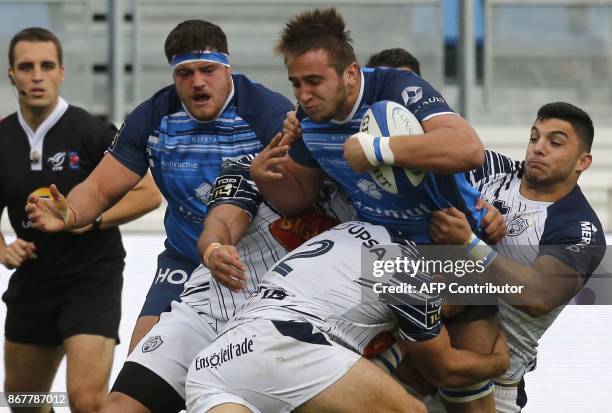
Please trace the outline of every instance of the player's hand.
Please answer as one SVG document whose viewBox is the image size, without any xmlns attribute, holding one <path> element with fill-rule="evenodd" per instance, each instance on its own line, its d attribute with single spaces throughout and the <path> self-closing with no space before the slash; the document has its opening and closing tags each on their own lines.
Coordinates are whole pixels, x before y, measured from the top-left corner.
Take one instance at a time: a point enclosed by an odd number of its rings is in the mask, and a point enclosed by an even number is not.
<svg viewBox="0 0 612 413">
<path fill-rule="evenodd" d="M 17 268 L 21 266 L 23 262 L 29 259 L 36 258 L 36 248 L 34 244 L 18 238 L 13 242 L 0 251 L 0 261 L 6 268 L 11 269 Z"/>
<path fill-rule="evenodd" d="M 486 213 L 481 222 L 481 226 L 485 232 L 485 237 L 489 244 L 494 244 L 501 240 L 506 234 L 506 222 L 503 216 L 499 211 L 499 210 L 485 200 L 479 199 L 476 204 L 475 210 L 479 211 L 485 208 Z"/>
<path fill-rule="evenodd" d="M 496 365 L 498 365 L 498 370 L 494 376 L 500 376 L 508 369 L 509 365 L 509 350 L 506 336 L 504 332 L 500 329 L 494 346 L 492 354 L 496 359 Z"/>
<path fill-rule="evenodd" d="M 452 207 L 445 209 L 432 212 L 432 215 L 429 228 L 429 235 L 434 244 L 447 245 L 462 245 L 469 240 L 472 233 L 471 228 L 464 214 L 456 208 Z"/>
<path fill-rule="evenodd" d="M 251 173 L 253 180 L 258 181 L 279 180 L 283 178 L 283 165 L 286 160 L 286 156 L 289 146 L 280 144 L 282 137 L 281 133 L 278 133 L 272 140 L 269 145 L 260 152 L 253 160 L 251 164 Z"/>
<path fill-rule="evenodd" d="M 246 288 L 246 276 L 244 272 L 246 269 L 245 265 L 241 263 L 237 249 L 232 245 L 221 245 L 212 252 L 208 258 L 208 266 L 213 277 L 222 285 L 236 292 Z"/>
<path fill-rule="evenodd" d="M 353 135 L 347 139 L 343 145 L 343 157 L 349 164 L 355 173 L 362 173 L 366 172 L 375 168 L 368 160 L 365 154 L 361 144 L 359 140 L 356 136 L 357 135 Z"/>
<path fill-rule="evenodd" d="M 74 222 L 75 218 L 72 210 L 69 206 L 68 202 L 64 196 L 60 193 L 56 186 L 53 184 L 48 187 L 52 198 L 43 198 L 35 194 L 30 194 L 27 200 L 25 210 L 33 228 L 47 232 L 57 232 L 66 229 L 70 222 Z"/>
<path fill-rule="evenodd" d="M 297 118 L 297 112 L 298 111 L 294 110 L 287 113 L 287 116 L 283 123 L 283 136 L 281 144 L 284 145 L 289 145 L 294 142 L 300 139 L 302 135 L 302 131 L 299 120 Z"/>
</svg>

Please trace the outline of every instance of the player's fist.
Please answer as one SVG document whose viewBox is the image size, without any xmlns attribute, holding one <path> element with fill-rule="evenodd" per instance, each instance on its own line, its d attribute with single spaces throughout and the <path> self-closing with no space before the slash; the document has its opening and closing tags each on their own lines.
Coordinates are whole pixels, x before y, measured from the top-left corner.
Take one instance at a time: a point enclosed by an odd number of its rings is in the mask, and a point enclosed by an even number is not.
<svg viewBox="0 0 612 413">
<path fill-rule="evenodd" d="M 237 249 L 232 245 L 222 245 L 213 250 L 208 259 L 208 266 L 213 277 L 222 285 L 236 292 L 246 288 L 246 277 L 244 273 L 246 269 L 245 265 L 241 263 Z"/>
<path fill-rule="evenodd" d="M 470 239 L 472 232 L 471 228 L 464 214 L 456 208 L 452 207 L 445 209 L 432 212 L 429 229 L 429 235 L 431 239 L 435 244 L 444 245 L 461 245 Z"/>
<path fill-rule="evenodd" d="M 23 262 L 29 259 L 36 258 L 36 249 L 34 244 L 18 238 L 12 243 L 0 250 L 0 261 L 6 268 L 11 269 L 17 268 L 21 266 Z"/>
<path fill-rule="evenodd" d="M 283 134 L 282 145 L 289 145 L 294 142 L 300 139 L 302 135 L 302 131 L 299 120 L 297 118 L 297 113 L 295 110 L 287 113 L 287 116 L 283 123 Z"/>
<path fill-rule="evenodd" d="M 501 240 L 506 234 L 506 222 L 503 216 L 496 207 L 484 200 L 479 199 L 476 204 L 476 210 L 480 210 L 484 208 L 486 212 L 481 222 L 481 226 L 484 231 L 487 240 L 490 244 L 494 244 Z"/>
<path fill-rule="evenodd" d="M 348 138 L 343 145 L 343 157 L 349 164 L 355 173 L 363 173 L 373 169 L 374 167 L 367 158 L 361 143 L 356 134 Z"/>
</svg>

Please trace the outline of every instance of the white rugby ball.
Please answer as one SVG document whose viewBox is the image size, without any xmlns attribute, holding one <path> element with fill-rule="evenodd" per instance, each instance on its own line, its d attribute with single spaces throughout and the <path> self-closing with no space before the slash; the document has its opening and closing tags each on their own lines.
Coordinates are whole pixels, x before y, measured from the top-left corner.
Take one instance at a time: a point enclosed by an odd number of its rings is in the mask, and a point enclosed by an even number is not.
<svg viewBox="0 0 612 413">
<path fill-rule="evenodd" d="M 412 113 L 402 105 L 391 101 L 381 101 L 373 104 L 365 113 L 360 126 L 360 131 L 378 137 L 385 136 L 408 135 L 419 135 L 424 133 L 420 123 Z M 389 192 L 396 194 L 406 185 L 416 187 L 421 184 L 426 175 L 426 171 L 408 168 L 402 168 L 385 165 L 381 165 L 370 172 L 374 180 L 380 187 Z"/>
</svg>

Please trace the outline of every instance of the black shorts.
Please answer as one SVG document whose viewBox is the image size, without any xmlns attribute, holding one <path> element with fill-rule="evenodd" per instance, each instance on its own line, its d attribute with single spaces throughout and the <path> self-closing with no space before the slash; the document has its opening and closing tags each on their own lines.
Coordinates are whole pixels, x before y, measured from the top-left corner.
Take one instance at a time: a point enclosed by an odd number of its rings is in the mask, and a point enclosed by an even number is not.
<svg viewBox="0 0 612 413">
<path fill-rule="evenodd" d="M 89 334 L 112 338 L 119 342 L 118 332 L 121 315 L 121 293 L 123 281 L 122 275 L 124 264 L 122 263 L 99 264 L 96 268 L 69 279 L 58 278 L 57 282 L 42 284 L 15 273 L 10 279 L 8 288 L 2 297 L 7 306 L 7 313 L 5 325 L 5 339 L 18 343 L 51 346 L 61 345 L 66 338 L 79 334 Z"/>
</svg>

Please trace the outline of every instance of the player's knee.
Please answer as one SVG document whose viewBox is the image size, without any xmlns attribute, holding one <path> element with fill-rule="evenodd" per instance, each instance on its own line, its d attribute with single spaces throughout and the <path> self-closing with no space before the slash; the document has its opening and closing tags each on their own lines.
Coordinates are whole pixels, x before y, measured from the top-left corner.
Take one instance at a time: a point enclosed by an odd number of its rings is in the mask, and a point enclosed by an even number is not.
<svg viewBox="0 0 612 413">
<path fill-rule="evenodd" d="M 106 395 L 106 391 L 103 389 L 94 389 L 78 386 L 75 388 L 68 390 L 68 395 L 70 408 L 73 413 L 97 413 L 101 411 Z"/>
</svg>

